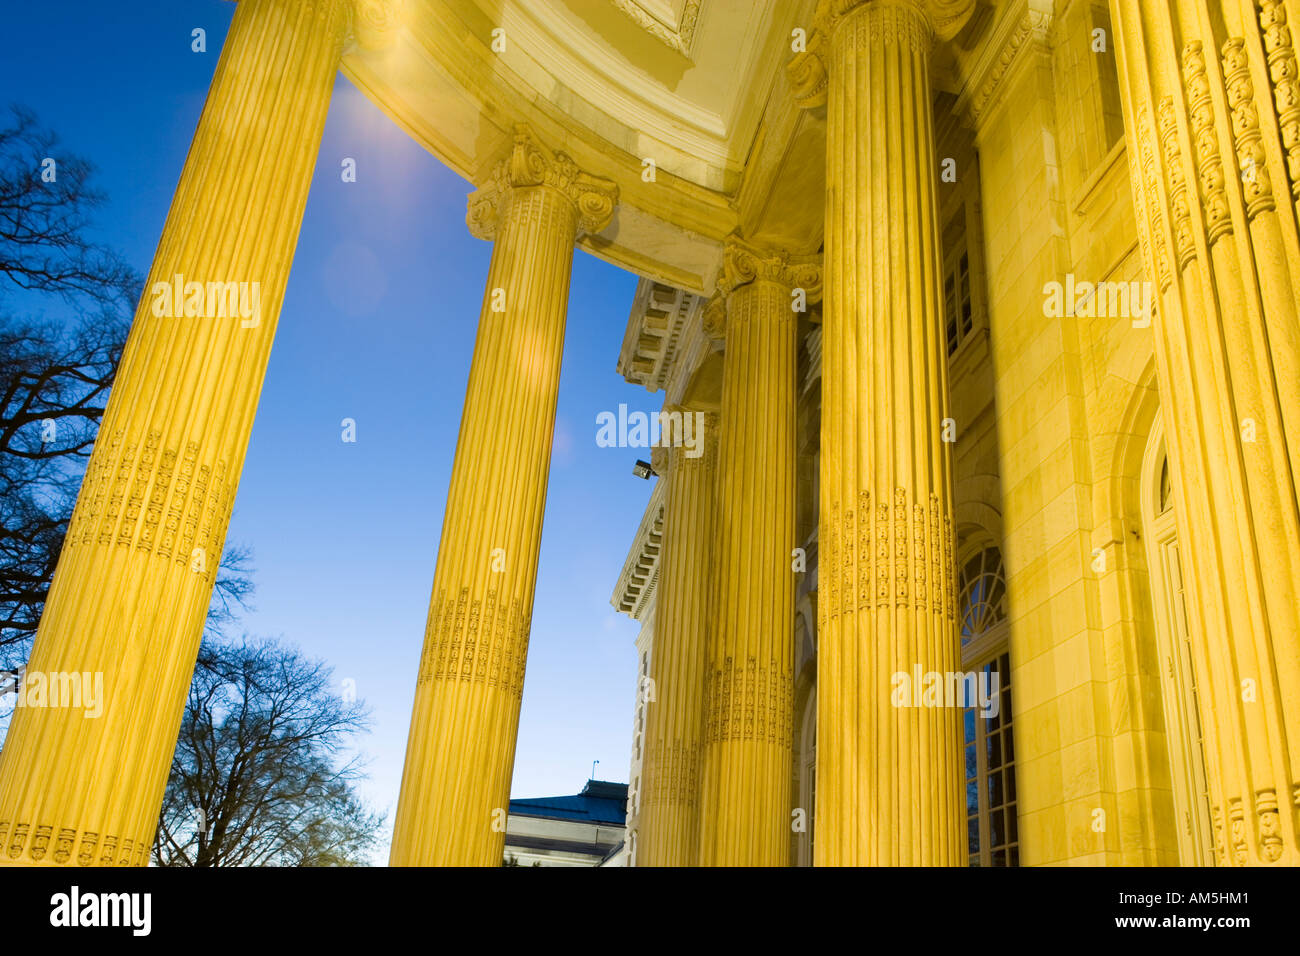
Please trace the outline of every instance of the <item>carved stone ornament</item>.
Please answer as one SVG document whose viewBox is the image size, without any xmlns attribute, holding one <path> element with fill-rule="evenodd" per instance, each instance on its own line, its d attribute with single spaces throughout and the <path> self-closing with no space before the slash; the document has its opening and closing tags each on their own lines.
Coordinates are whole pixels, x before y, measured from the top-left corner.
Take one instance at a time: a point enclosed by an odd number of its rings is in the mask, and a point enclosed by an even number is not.
<svg viewBox="0 0 1300 956">
<path fill-rule="evenodd" d="M 669 27 L 661 22 L 644 8 L 638 0 L 612 0 L 613 4 L 648 34 L 672 49 L 686 56 L 690 56 L 698 22 L 702 0 L 687 0 L 675 29 Z"/>
<path fill-rule="evenodd" d="M 825 34 L 815 28 L 807 40 L 805 49 L 794 56 L 786 66 L 786 71 L 796 104 L 801 108 L 812 109 L 825 105 L 828 92 L 828 80 L 824 53 Z"/>
<path fill-rule="evenodd" d="M 675 456 L 670 455 L 670 448 L 660 445 L 656 445 L 651 448 L 651 466 L 656 476 L 666 477 L 671 469 Z M 666 412 L 669 407 L 665 407 Z"/>
<path fill-rule="evenodd" d="M 793 256 L 782 250 L 768 250 L 750 244 L 734 234 L 725 241 L 722 272 L 717 281 L 717 288 L 725 297 L 740 286 L 756 281 L 773 281 L 790 289 L 803 288 L 810 303 L 820 301 L 822 291 L 822 269 L 820 256 Z"/>
<path fill-rule="evenodd" d="M 702 326 L 705 334 L 715 348 L 720 347 L 725 338 L 726 312 L 725 297 L 720 293 L 715 293 L 705 305 L 702 316 Z"/>
<path fill-rule="evenodd" d="M 515 127 L 514 144 L 510 155 L 496 166 L 490 180 L 468 197 L 467 225 L 472 235 L 482 239 L 494 239 L 514 189 L 543 186 L 560 191 L 577 209 L 579 233 L 598 233 L 610 224 L 619 193 L 617 185 L 612 181 L 587 174 L 565 153 L 553 153 L 539 142 L 528 126 L 520 124 Z"/>
</svg>

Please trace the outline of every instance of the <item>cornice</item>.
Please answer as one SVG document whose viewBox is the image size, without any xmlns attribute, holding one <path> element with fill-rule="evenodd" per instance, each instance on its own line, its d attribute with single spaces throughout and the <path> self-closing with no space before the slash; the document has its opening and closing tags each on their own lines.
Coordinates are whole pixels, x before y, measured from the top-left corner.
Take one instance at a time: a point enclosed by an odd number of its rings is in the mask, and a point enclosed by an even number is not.
<svg viewBox="0 0 1300 956">
<path fill-rule="evenodd" d="M 666 483 L 657 479 L 611 598 L 611 604 L 618 611 L 641 622 L 656 589 L 659 575 L 659 559 L 662 548 L 665 491 Z"/>
<path fill-rule="evenodd" d="M 698 316 L 703 304 L 700 296 L 643 277 L 637 285 L 616 369 L 629 383 L 641 385 L 651 392 L 665 390 L 677 376 L 683 355 L 689 351 L 691 331 L 700 324 Z"/>
<path fill-rule="evenodd" d="M 1026 52 L 1037 46 L 1044 49 L 1048 46 L 1053 17 L 1049 9 L 1042 9 L 1040 0 L 1017 0 L 1005 9 L 971 68 L 967 81 L 958 96 L 956 110 L 967 117 L 972 128 L 978 129 L 982 118 L 1016 65 Z"/>
</svg>

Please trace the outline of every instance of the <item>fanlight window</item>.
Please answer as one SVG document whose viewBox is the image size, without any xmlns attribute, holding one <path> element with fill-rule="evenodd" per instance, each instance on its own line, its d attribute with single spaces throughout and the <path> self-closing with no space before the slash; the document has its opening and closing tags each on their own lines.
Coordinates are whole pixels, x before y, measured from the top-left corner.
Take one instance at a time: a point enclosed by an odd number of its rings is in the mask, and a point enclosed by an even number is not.
<svg viewBox="0 0 1300 956">
<path fill-rule="evenodd" d="M 958 607 L 961 611 L 961 635 L 963 644 L 988 632 L 1007 618 L 1005 572 L 1000 550 L 995 547 L 990 547 L 973 556 L 960 571 Z"/>
</svg>

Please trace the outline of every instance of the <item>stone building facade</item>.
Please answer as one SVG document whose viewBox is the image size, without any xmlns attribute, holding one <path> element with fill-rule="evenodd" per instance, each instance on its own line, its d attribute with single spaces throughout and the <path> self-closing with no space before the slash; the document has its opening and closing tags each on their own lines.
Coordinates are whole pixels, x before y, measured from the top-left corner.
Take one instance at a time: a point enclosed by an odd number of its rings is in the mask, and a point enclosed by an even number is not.
<svg viewBox="0 0 1300 956">
<path fill-rule="evenodd" d="M 619 370 L 706 423 L 702 455 L 664 448 L 653 464 L 659 477 L 614 600 L 644 623 L 633 774 L 627 851 L 634 864 L 1298 864 L 1300 856 L 1300 218 L 1300 105 L 1294 0 L 364 0 L 240 0 L 148 279 L 258 283 L 259 321 L 218 318 L 202 334 L 140 305 L 28 666 L 103 673 L 111 694 L 93 727 L 55 709 L 16 714 L 0 758 L 0 858 L 20 864 L 141 864 L 149 847 L 336 75 L 341 71 L 422 146 L 473 184 L 466 224 L 493 246 L 433 588 L 391 860 L 395 864 L 499 864 L 531 616 L 573 250 L 578 247 L 641 276 Z M 968 671 L 997 692 L 997 708 L 968 709 L 925 695 Z"/>
</svg>

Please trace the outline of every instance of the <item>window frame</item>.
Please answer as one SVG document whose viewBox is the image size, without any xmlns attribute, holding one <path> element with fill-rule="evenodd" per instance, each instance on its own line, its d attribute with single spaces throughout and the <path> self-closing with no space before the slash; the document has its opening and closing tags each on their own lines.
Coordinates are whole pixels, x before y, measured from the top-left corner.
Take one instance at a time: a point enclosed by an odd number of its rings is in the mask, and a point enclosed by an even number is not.
<svg viewBox="0 0 1300 956">
<path fill-rule="evenodd" d="M 1213 836 L 1198 687 L 1187 620 L 1177 521 L 1177 489 L 1172 487 L 1172 475 L 1161 417 L 1156 416 L 1144 455 L 1139 495 L 1160 680 L 1162 711 L 1169 764 L 1171 797 L 1174 805 L 1179 863 L 1186 866 L 1215 866 Z M 1160 510 L 1163 468 L 1170 468 L 1171 488 L 1167 509 Z"/>
<path fill-rule="evenodd" d="M 999 692 L 1000 696 L 996 730 L 1001 757 L 996 772 L 1009 774 L 1003 780 L 1002 801 L 996 810 L 1004 813 L 1007 826 L 1003 843 L 996 849 L 1004 854 L 1001 866 L 1020 866 L 1019 806 L 1014 749 L 1015 727 L 1011 711 L 1011 658 L 1009 646 L 1009 615 L 1002 618 L 961 646 L 961 665 L 964 672 L 982 671 L 988 664 L 1006 662 L 1006 675 L 1000 673 Z M 992 867 L 995 850 L 991 845 L 993 810 L 990 805 L 989 788 L 990 779 L 988 745 L 990 719 L 982 718 L 973 708 L 962 707 L 962 786 L 967 848 L 965 855 L 969 866 Z M 959 621 L 965 618 L 965 605 L 960 599 L 967 592 L 960 575 L 973 558 L 991 551 L 997 554 L 996 567 L 1000 567 L 1004 602 L 1006 575 L 1002 552 L 988 535 L 982 535 L 965 543 L 958 567 L 958 606 Z M 976 811 L 979 845 L 977 853 L 971 853 L 969 845 L 969 788 L 972 781 L 977 787 Z M 975 778 L 967 778 L 967 749 L 972 745 L 975 751 Z M 1003 739 L 1011 741 L 1011 758 L 1007 758 Z M 968 718 L 973 728 L 972 740 L 967 740 Z"/>
</svg>

